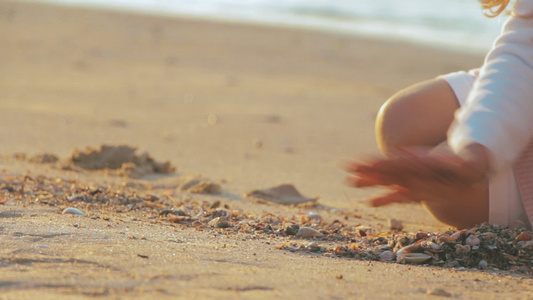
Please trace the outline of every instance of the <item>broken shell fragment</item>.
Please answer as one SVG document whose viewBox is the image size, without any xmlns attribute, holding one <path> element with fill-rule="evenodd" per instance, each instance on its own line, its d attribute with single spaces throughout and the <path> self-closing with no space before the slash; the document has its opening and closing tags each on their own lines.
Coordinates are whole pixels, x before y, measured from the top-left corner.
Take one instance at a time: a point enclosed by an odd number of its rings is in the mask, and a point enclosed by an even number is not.
<svg viewBox="0 0 533 300">
<path fill-rule="evenodd" d="M 399 220 L 392 218 L 390 219 L 389 220 L 389 226 L 390 230 L 395 231 L 402 231 L 404 227 L 403 222 Z"/>
<path fill-rule="evenodd" d="M 81 216 L 86 215 L 83 212 L 77 209 L 72 207 L 69 207 L 65 209 L 62 212 L 62 214 L 68 214 L 83 215 Z"/>
<path fill-rule="evenodd" d="M 319 213 L 309 212 L 307 215 L 307 219 L 310 221 L 319 221 L 323 218 L 322 217 Z"/>
<path fill-rule="evenodd" d="M 431 259 L 432 257 L 433 256 L 427 254 L 421 253 L 405 253 L 405 252 L 398 255 L 397 256 L 397 262 L 401 263 L 416 264 L 420 264 L 425 262 Z"/>
<path fill-rule="evenodd" d="M 323 234 L 313 228 L 309 227 L 300 227 L 298 231 L 296 235 L 296 236 L 307 237 L 319 237 L 323 236 Z"/>
</svg>

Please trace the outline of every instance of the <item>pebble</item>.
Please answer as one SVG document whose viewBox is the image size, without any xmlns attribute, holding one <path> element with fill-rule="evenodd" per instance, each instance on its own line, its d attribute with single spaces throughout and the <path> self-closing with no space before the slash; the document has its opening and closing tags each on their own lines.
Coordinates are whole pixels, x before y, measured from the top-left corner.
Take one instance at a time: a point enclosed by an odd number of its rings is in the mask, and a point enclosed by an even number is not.
<svg viewBox="0 0 533 300">
<path fill-rule="evenodd" d="M 319 237 L 323 236 L 323 234 L 313 228 L 309 227 L 300 227 L 298 231 L 296 235 L 296 236 L 307 237 Z"/>
<path fill-rule="evenodd" d="M 69 207 L 65 209 L 62 212 L 62 214 L 68 214 L 83 215 L 81 216 L 86 215 L 83 212 L 77 209 L 72 207 Z"/>
</svg>

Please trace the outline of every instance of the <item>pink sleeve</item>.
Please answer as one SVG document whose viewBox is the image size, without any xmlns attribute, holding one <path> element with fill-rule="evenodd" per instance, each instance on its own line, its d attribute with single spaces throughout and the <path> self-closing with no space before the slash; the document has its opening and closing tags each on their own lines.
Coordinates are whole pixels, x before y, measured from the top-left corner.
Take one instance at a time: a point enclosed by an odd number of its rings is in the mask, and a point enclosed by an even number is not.
<svg viewBox="0 0 533 300">
<path fill-rule="evenodd" d="M 456 153 L 466 146 L 472 143 L 478 143 L 487 147 L 491 153 L 491 167 L 494 172 L 514 162 L 533 137 L 533 0 L 519 0 L 515 7 L 518 16 L 511 16 L 504 26 L 502 33 L 496 41 L 494 46 L 488 54 L 477 79 L 464 107 L 456 113 L 456 119 L 449 132 L 448 142 Z M 532 17 L 518 17 L 528 15 Z"/>
</svg>

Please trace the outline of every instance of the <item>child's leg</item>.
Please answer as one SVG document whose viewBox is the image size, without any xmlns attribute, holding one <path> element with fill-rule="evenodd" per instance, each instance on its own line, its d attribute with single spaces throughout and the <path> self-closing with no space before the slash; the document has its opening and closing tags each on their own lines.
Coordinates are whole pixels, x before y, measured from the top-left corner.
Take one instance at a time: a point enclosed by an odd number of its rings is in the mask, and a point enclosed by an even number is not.
<svg viewBox="0 0 533 300">
<path fill-rule="evenodd" d="M 460 107 L 459 100 L 446 80 L 441 78 L 437 78 L 410 87 L 398 93 L 392 97 L 384 104 L 379 113 L 376 122 L 376 135 L 379 148 L 387 155 L 394 153 L 397 146 L 406 147 L 420 146 L 431 147 L 436 152 L 451 151 L 447 149 L 446 134 L 454 118 L 455 111 Z M 462 228 L 488 221 L 488 181 L 475 188 L 458 191 L 459 194 L 452 197 L 447 196 L 451 199 L 433 199 L 421 202 L 434 217 L 447 224 Z"/>
<path fill-rule="evenodd" d="M 403 90 L 391 97 L 381 108 L 378 114 L 376 122 L 376 136 L 378 145 L 381 151 L 387 155 L 394 153 L 397 146 L 407 147 L 414 146 L 427 146 L 434 147 L 445 141 L 447 132 L 454 118 L 454 113 L 459 107 L 459 103 L 450 85 L 443 78 L 438 78 L 414 85 Z"/>
</svg>

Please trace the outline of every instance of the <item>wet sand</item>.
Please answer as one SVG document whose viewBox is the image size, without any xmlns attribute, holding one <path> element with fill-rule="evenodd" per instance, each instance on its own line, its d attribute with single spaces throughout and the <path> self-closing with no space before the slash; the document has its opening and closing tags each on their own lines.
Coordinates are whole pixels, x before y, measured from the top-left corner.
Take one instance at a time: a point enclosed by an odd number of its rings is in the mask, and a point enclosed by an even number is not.
<svg viewBox="0 0 533 300">
<path fill-rule="evenodd" d="M 328 222 L 339 218 L 352 226 L 364 225 L 386 232 L 390 217 L 403 221 L 406 232 L 448 230 L 447 226 L 434 220 L 418 205 L 397 205 L 378 210 L 366 206 L 366 199 L 382 191 L 350 189 L 343 184 L 344 172 L 338 167 L 343 159 L 377 154 L 373 133 L 373 120 L 382 102 L 399 88 L 448 72 L 475 67 L 482 62 L 482 57 L 406 44 L 300 30 L 224 23 L 0 1 L 0 36 L 4 39 L 0 51 L 0 127 L 2 180 L 13 180 L 19 176 L 56 178 L 89 187 L 108 186 L 117 191 L 125 186 L 140 195 L 152 194 L 166 201 L 219 202 L 243 214 L 284 216 L 288 218 L 316 210 Z M 459 270 L 342 259 L 278 250 L 275 246 L 286 242 L 289 237 L 243 233 L 236 234 L 214 229 L 200 229 L 165 220 L 151 209 L 123 210 L 87 205 L 78 207 L 88 214 L 83 217 L 60 214 L 71 194 L 59 195 L 60 205 L 41 201 L 29 188 L 18 197 L 6 192 L 6 203 L 0 205 L 1 269 L 0 294 L 8 299 L 41 299 L 114 298 L 280 298 L 299 297 L 311 299 L 409 299 L 426 297 L 426 291 L 439 287 L 462 299 L 523 299 L 532 293 L 530 278 Z M 120 177 L 110 173 L 68 169 L 13 157 L 16 152 L 29 156 L 49 152 L 65 160 L 76 149 L 104 145 L 130 145 L 178 168 L 174 175 L 153 175 L 143 179 Z M 318 199 L 319 207 L 294 207 L 254 201 L 243 197 L 243 193 L 290 183 L 304 196 Z M 205 177 L 221 187 L 218 194 L 194 194 L 177 189 L 181 179 L 190 176 Z"/>
</svg>

